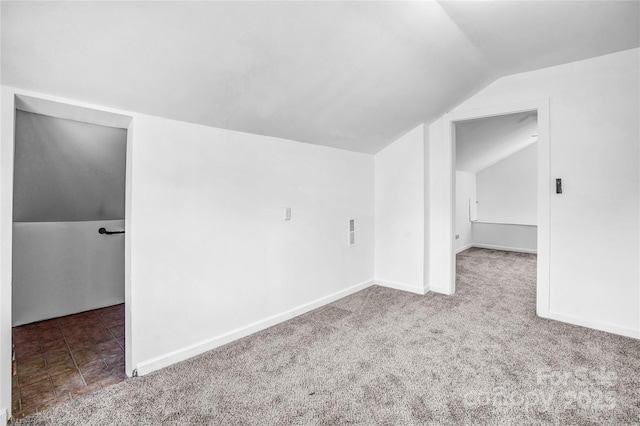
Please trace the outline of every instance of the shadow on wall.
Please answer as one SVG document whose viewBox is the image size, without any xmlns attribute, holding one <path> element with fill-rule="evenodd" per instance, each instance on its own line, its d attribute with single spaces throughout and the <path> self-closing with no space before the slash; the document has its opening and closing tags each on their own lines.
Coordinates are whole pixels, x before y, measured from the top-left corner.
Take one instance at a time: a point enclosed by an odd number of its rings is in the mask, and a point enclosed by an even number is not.
<svg viewBox="0 0 640 426">
<path fill-rule="evenodd" d="M 107 236 L 98 234 L 99 227 L 124 229 L 126 142 L 126 130 L 46 116 L 18 110 L 16 114 L 13 220 L 13 245 L 12 322 L 14 326 L 124 302 L 124 239 L 122 235 Z"/>
</svg>

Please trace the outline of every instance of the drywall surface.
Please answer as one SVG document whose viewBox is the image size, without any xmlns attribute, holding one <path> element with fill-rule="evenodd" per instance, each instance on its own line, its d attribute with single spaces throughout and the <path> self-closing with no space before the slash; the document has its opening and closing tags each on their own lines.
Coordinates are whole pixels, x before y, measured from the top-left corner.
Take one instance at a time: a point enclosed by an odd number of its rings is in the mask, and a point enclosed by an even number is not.
<svg viewBox="0 0 640 426">
<path fill-rule="evenodd" d="M 14 326 L 112 305 L 124 302 L 124 236 L 120 234 L 106 236 L 98 233 L 100 226 L 112 230 L 124 230 L 124 220 L 113 221 L 53 222 L 35 222 L 13 223 L 13 268 L 12 313 Z"/>
<path fill-rule="evenodd" d="M 314 307 L 323 302 L 371 284 L 374 270 L 374 156 L 269 137 L 213 128 L 79 103 L 50 96 L 3 87 L 3 121 L 10 118 L 14 95 L 18 93 L 133 116 L 128 132 L 130 189 L 126 222 L 130 253 L 130 318 L 132 354 L 131 367 L 145 373 L 196 354 L 211 347 Z M 3 128 L 2 147 L 2 221 L 3 237 L 12 233 L 6 222 L 11 220 L 11 187 L 4 184 L 4 180 L 13 170 L 6 158 L 12 155 L 12 131 Z M 348 218 L 356 218 L 356 245 L 348 247 Z M 3 250 L 2 292 L 11 281 L 3 266 L 12 253 Z M 292 208 L 291 221 L 284 221 L 286 207 Z M 2 299 L 2 314 L 12 310 Z M 8 323 L 3 320 L 3 346 Z"/>
<path fill-rule="evenodd" d="M 534 143 L 491 166 L 477 173 L 478 220 L 486 222 L 537 225 L 537 143 Z"/>
<path fill-rule="evenodd" d="M 452 172 L 455 168 L 452 146 L 445 143 L 444 127 L 439 119 L 436 123 L 429 125 L 425 138 L 428 142 L 428 150 L 426 146 L 426 163 L 425 181 L 429 186 L 427 191 L 429 198 L 427 204 L 429 214 L 425 218 L 425 225 L 428 229 L 429 240 L 424 244 L 428 258 L 424 258 L 427 266 L 428 290 L 449 295 L 449 274 L 453 249 L 453 234 L 455 230 L 451 221 L 451 216 L 455 201 L 451 199 L 452 189 Z"/>
<path fill-rule="evenodd" d="M 475 222 L 472 224 L 473 232 L 473 238 L 472 245 L 476 247 L 531 253 L 537 253 L 537 226 L 529 225 L 503 224 L 493 223 Z"/>
<path fill-rule="evenodd" d="M 424 126 L 420 125 L 375 155 L 375 279 L 382 284 L 419 292 L 424 292 L 424 136 Z"/>
<path fill-rule="evenodd" d="M 13 242 L 12 325 L 20 325 L 124 302 L 124 235 L 105 236 L 98 233 L 100 227 L 119 230 L 124 229 L 125 186 L 126 130 L 16 110 L 15 129 L 15 151 L 13 201 Z"/>
<path fill-rule="evenodd" d="M 523 112 L 458 121 L 454 123 L 455 129 L 455 140 L 456 170 L 476 173 L 489 167 L 523 149 L 537 140 L 537 114 L 534 110 Z"/>
<path fill-rule="evenodd" d="M 12 125 L 7 123 L 14 123 L 15 117 L 15 110 L 13 93 L 0 86 L 0 412 L 7 414 L 0 414 L 0 420 L 7 421 L 12 407 L 12 329 L 11 306 L 11 268 L 12 232 L 12 189 L 14 130 Z M 3 7 L 0 3 L 0 12 Z"/>
<path fill-rule="evenodd" d="M 551 193 L 550 218 L 550 317 L 565 321 L 636 337 L 640 336 L 639 301 L 640 215 L 639 161 L 640 127 L 640 49 L 634 49 L 583 61 L 501 78 L 455 109 L 461 111 L 548 97 L 550 101 L 550 154 L 551 172 L 548 189 Z M 430 125 L 431 183 L 431 230 L 444 215 L 436 215 L 440 206 L 446 205 L 446 193 L 437 186 L 445 177 L 440 171 L 435 154 L 441 151 L 443 162 L 447 159 L 441 119 Z M 564 194 L 555 194 L 554 178 L 563 178 Z M 431 270 L 435 269 L 438 259 L 431 258 Z M 438 241 L 431 240 L 431 246 L 445 239 L 442 235 Z"/>
<path fill-rule="evenodd" d="M 133 313 L 136 360 L 140 363 L 198 344 L 372 279 L 374 267 L 374 160 L 374 156 L 268 137 L 224 130 L 136 114 L 133 125 L 132 250 Z M 356 246 L 348 247 L 348 218 L 356 218 Z M 286 207 L 291 207 L 291 221 L 284 221 Z"/>
<path fill-rule="evenodd" d="M 16 115 L 14 196 L 14 222 L 43 222 L 124 220 L 126 130 L 47 116 L 17 110 Z"/>
<path fill-rule="evenodd" d="M 471 246 L 472 242 L 472 225 L 470 213 L 471 206 L 470 203 L 475 204 L 476 200 L 476 174 L 468 172 L 456 171 L 456 217 L 455 228 L 458 239 L 454 240 L 454 245 L 456 252 L 463 250 Z"/>
</svg>

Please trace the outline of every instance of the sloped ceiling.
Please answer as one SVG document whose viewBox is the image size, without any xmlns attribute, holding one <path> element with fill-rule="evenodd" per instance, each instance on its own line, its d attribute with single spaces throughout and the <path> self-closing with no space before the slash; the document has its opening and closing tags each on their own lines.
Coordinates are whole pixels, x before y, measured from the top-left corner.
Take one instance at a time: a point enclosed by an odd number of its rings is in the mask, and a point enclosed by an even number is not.
<svg viewBox="0 0 640 426">
<path fill-rule="evenodd" d="M 512 155 L 537 141 L 537 112 L 523 112 L 498 116 L 463 121 L 455 123 L 456 147 L 456 170 L 476 173 Z"/>
<path fill-rule="evenodd" d="M 492 65 L 492 69 L 499 75 L 507 75 L 584 59 L 640 46 L 640 1 L 515 1 L 444 1 L 440 3 L 446 12 Z"/>
<path fill-rule="evenodd" d="M 16 123 L 13 218 L 15 222 L 49 222 L 114 220 L 125 219 L 125 182 L 126 130 L 40 115 L 17 110 Z"/>
<path fill-rule="evenodd" d="M 2 84 L 184 121 L 370 153 L 377 152 L 417 124 L 433 120 L 500 76 L 544 67 L 632 48 L 639 46 L 638 2 L 359 2 L 2 2 Z"/>
</svg>

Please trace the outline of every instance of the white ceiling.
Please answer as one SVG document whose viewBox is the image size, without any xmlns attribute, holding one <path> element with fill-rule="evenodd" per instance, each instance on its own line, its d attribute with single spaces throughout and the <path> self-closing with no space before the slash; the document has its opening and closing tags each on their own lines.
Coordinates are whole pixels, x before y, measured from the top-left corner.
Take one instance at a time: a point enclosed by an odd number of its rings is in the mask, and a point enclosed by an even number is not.
<svg viewBox="0 0 640 426">
<path fill-rule="evenodd" d="M 523 112 L 519 113 L 463 121 L 455 123 L 456 151 L 456 170 L 476 173 L 489 167 L 517 152 L 537 141 L 537 112 Z"/>
<path fill-rule="evenodd" d="M 418 124 L 435 119 L 500 76 L 605 54 L 639 46 L 639 2 L 529 1 L 486 2 L 142 2 L 2 2 L 2 84 L 169 118 L 363 152 L 375 153 Z"/>
<path fill-rule="evenodd" d="M 18 110 L 16 116 L 13 220 L 17 222 L 49 222 L 110 220 L 123 219 L 125 212 L 125 179 L 126 131 L 122 129 L 51 117 Z"/>
</svg>

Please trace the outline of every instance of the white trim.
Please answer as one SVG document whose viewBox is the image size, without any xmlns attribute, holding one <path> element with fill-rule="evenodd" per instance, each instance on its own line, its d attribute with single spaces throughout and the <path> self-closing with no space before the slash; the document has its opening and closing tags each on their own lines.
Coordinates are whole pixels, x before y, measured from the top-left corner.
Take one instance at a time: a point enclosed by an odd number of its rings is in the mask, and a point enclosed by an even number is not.
<svg viewBox="0 0 640 426">
<path fill-rule="evenodd" d="M 509 226 L 520 226 L 537 227 L 537 224 L 532 224 L 514 223 L 494 222 L 482 221 L 476 220 L 474 221 L 470 221 L 471 223 L 484 224 L 496 225 Z"/>
<path fill-rule="evenodd" d="M 450 295 L 453 294 L 448 292 L 449 290 L 448 286 L 444 285 L 440 285 L 436 286 L 437 285 L 431 285 L 429 289 L 429 291 L 441 294 L 448 295 Z"/>
<path fill-rule="evenodd" d="M 131 241 L 132 237 L 131 220 L 131 166 L 133 147 L 133 138 L 132 134 L 134 114 L 128 112 L 20 89 L 8 86 L 1 85 L 2 117 L 2 132 L 0 142 L 0 157 L 2 164 L 1 170 L 0 225 L 1 240 L 0 249 L 0 301 L 0 333 L 2 337 L 0 347 L 0 404 L 10 405 L 11 397 L 11 364 L 4 359 L 11 356 L 11 343 L 5 344 L 11 335 L 11 288 L 13 176 L 15 122 L 13 118 L 16 108 L 61 118 L 67 118 L 107 126 L 127 129 L 126 183 L 125 206 L 126 211 L 125 224 L 127 231 L 125 235 L 125 330 L 127 342 L 125 360 L 127 374 L 131 376 L 131 368 L 135 345 L 135 340 L 131 332 L 133 322 L 130 305 L 132 288 L 131 277 Z"/>
<path fill-rule="evenodd" d="M 547 316 L 540 316 L 546 318 L 593 329 L 629 337 L 639 339 L 640 337 L 640 329 L 634 329 L 604 322 L 590 320 L 570 315 L 550 311 Z"/>
<path fill-rule="evenodd" d="M 550 173 L 550 151 L 549 147 L 550 123 L 550 98 L 537 99 L 505 104 L 452 112 L 442 117 L 444 143 L 448 148 L 446 158 L 440 159 L 444 167 L 440 172 L 447 175 L 445 183 L 448 194 L 446 201 L 437 207 L 443 209 L 446 230 L 450 235 L 442 249 L 442 253 L 446 253 L 449 260 L 444 277 L 447 288 L 446 294 L 453 294 L 455 290 L 455 251 L 452 247 L 454 239 L 455 219 L 454 197 L 455 193 L 455 170 L 453 166 L 455 159 L 455 135 L 454 122 L 463 120 L 489 117 L 527 111 L 537 111 L 538 119 L 538 165 L 537 169 L 538 189 L 538 224 L 537 249 L 538 253 L 537 272 L 537 286 L 536 309 L 539 316 L 547 316 L 549 311 L 550 299 L 550 199 L 553 188 Z"/>
<path fill-rule="evenodd" d="M 467 244 L 457 249 L 456 250 L 456 254 L 458 254 L 470 248 L 474 247 L 474 245 L 470 243 L 471 244 Z"/>
<path fill-rule="evenodd" d="M 96 108 L 76 105 L 71 103 L 51 100 L 40 96 L 32 96 L 16 93 L 15 108 L 19 110 L 54 117 L 104 126 L 124 129 L 128 129 L 132 119 L 131 115 L 124 115 L 119 113 L 109 112 Z"/>
<path fill-rule="evenodd" d="M 431 223 L 430 224 L 431 219 L 430 206 L 431 202 L 430 197 L 430 132 L 430 126 L 425 124 L 423 127 L 423 172 L 424 192 L 423 205 L 424 227 L 423 231 L 424 235 L 423 244 L 423 288 L 426 294 L 429 290 L 430 276 L 431 270 L 430 265 Z"/>
<path fill-rule="evenodd" d="M 553 188 L 553 179 L 551 178 L 550 161 L 550 99 L 546 98 L 539 101 L 537 112 L 538 116 L 538 161 L 537 180 L 538 196 L 537 200 L 538 206 L 537 250 L 538 252 L 537 263 L 536 310 L 539 315 L 546 315 L 550 309 L 550 239 L 551 235 L 550 226 L 550 201 Z"/>
<path fill-rule="evenodd" d="M 0 294 L 0 405 L 2 409 L 2 416 L 7 417 L 5 409 L 11 409 L 12 377 L 12 365 L 11 361 L 12 351 L 11 335 L 12 323 L 11 305 L 12 301 L 12 237 L 13 227 L 12 223 L 14 142 L 15 104 L 15 98 L 13 92 L 2 86 L 0 100 L 1 123 L 0 146 Z"/>
<path fill-rule="evenodd" d="M 482 244 L 475 244 L 475 243 L 470 246 L 474 247 L 488 249 L 499 250 L 503 251 L 520 252 L 524 253 L 537 254 L 537 250 L 533 249 L 521 248 L 503 246 L 499 246 Z"/>
<path fill-rule="evenodd" d="M 224 334 L 198 342 L 181 349 L 176 350 L 160 356 L 138 363 L 137 368 L 138 375 L 144 375 L 211 350 L 241 338 L 265 329 L 325 305 L 373 285 L 374 281 L 370 280 L 331 294 L 283 312 L 252 323 Z"/>
<path fill-rule="evenodd" d="M 445 294 L 451 295 L 455 293 L 456 275 L 456 259 L 453 242 L 455 237 L 456 223 L 456 204 L 455 199 L 456 177 L 456 169 L 455 171 L 456 159 L 455 126 L 454 122 L 458 120 L 457 116 L 458 114 L 450 113 L 443 116 L 444 144 L 448 147 L 445 158 L 441 159 L 441 163 L 445 165 L 448 177 L 445 181 L 447 199 L 443 205 L 448 213 L 445 216 L 445 226 L 443 230 L 446 234 L 444 251 L 448 253 L 447 269 L 446 267 L 444 277 L 446 287 Z"/>
<path fill-rule="evenodd" d="M 135 234 L 135 228 L 133 225 L 133 210 L 132 206 L 133 196 L 133 173 L 134 133 L 134 121 L 133 117 L 127 129 L 125 176 L 125 227 L 126 231 L 125 238 L 125 251 L 124 267 L 125 275 L 124 277 L 125 295 L 125 374 L 129 377 L 133 376 L 136 342 L 133 332 L 133 326 L 134 322 L 133 315 L 135 303 L 133 299 L 132 262 L 133 252 L 132 247 L 133 237 Z"/>
<path fill-rule="evenodd" d="M 7 425 L 9 420 L 7 416 L 8 416 L 8 409 L 6 409 L 2 408 L 0 414 L 0 425 Z"/>
<path fill-rule="evenodd" d="M 421 295 L 425 294 L 424 288 L 404 283 L 400 283 L 381 280 L 376 279 L 375 284 L 385 287 L 413 293 Z"/>
</svg>

